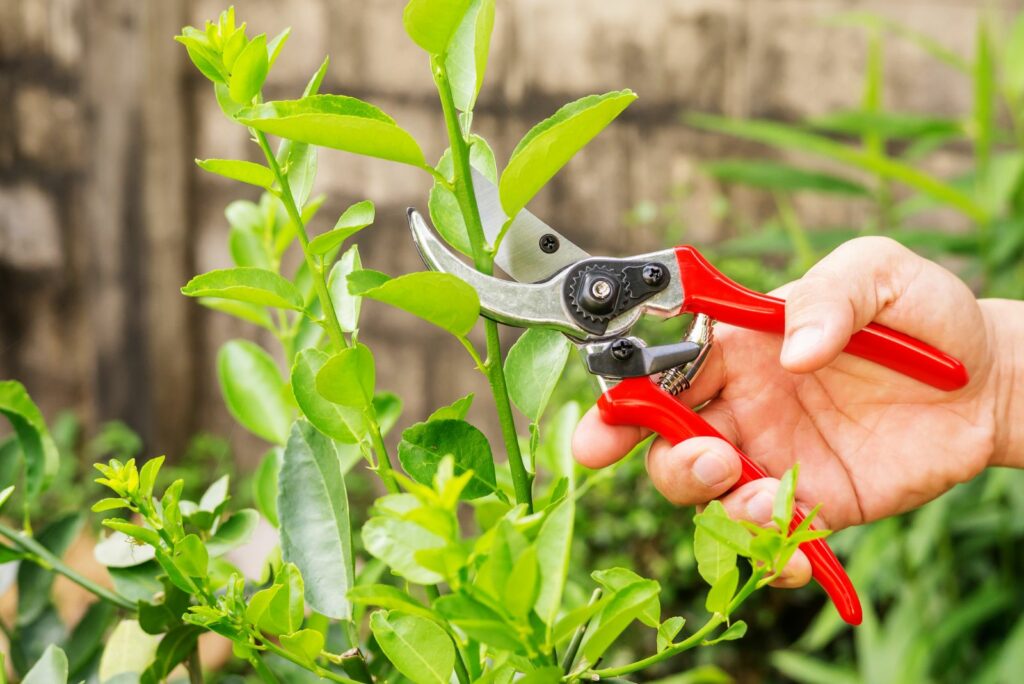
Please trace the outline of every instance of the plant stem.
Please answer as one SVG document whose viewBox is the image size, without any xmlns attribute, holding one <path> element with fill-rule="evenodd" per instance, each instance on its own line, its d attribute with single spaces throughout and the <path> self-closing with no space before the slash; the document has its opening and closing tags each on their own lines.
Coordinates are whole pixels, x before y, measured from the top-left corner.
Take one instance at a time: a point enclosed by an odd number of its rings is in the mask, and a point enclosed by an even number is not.
<svg viewBox="0 0 1024 684">
<path fill-rule="evenodd" d="M 24 535 L 0 523 L 0 533 L 23 551 L 33 556 L 32 560 L 43 567 L 47 567 L 60 574 L 97 596 L 125 610 L 133 612 L 137 610 L 136 604 L 120 594 L 99 585 L 85 577 L 67 565 L 59 558 L 34 539 Z"/>
<path fill-rule="evenodd" d="M 454 173 L 454 192 L 462 213 L 476 269 L 487 276 L 493 274 L 493 256 L 488 250 L 472 182 L 468 143 L 461 129 L 450 83 L 443 60 L 433 58 L 431 63 L 437 88 L 441 102 L 452 154 Z M 526 505 L 529 512 L 533 511 L 532 492 L 532 479 L 524 464 L 520 449 L 503 369 L 501 345 L 496 322 L 485 318 L 484 323 L 486 337 L 487 357 L 484 368 L 496 406 L 516 496 L 517 503 Z"/>
<path fill-rule="evenodd" d="M 576 659 L 577 654 L 590 621 L 588 620 L 577 628 L 567 648 L 563 658 L 562 665 L 563 672 L 567 674 L 571 672 Z M 592 605 L 600 599 L 603 590 L 599 588 L 594 590 L 587 605 Z"/>
<path fill-rule="evenodd" d="M 368 416 L 370 419 L 370 428 L 369 430 L 376 457 L 378 472 L 387 490 L 392 494 L 401 492 L 398 484 L 394 477 L 394 470 L 378 424 L 373 416 Z"/>
<path fill-rule="evenodd" d="M 360 650 L 356 646 L 340 656 L 338 663 L 345 671 L 348 674 L 365 684 L 372 684 L 373 680 L 365 660 Z"/>
<path fill-rule="evenodd" d="M 353 679 L 336 673 L 331 670 L 322 667 L 313 662 L 312 667 L 306 663 L 302 662 L 290 653 L 280 647 L 272 641 L 261 636 L 260 639 L 264 647 L 269 651 L 312 672 L 319 677 L 341 684 L 364 684 Z"/>
<path fill-rule="evenodd" d="M 186 664 L 186 669 L 188 673 L 190 684 L 202 684 L 204 682 L 199 654 L 198 641 L 196 645 L 189 654 Z"/>
<path fill-rule="evenodd" d="M 280 197 L 290 218 L 295 225 L 305 260 L 308 267 L 322 308 L 328 334 L 335 349 L 344 349 L 347 344 L 331 300 L 323 270 L 308 250 L 309 239 L 301 215 L 290 189 L 287 179 L 281 169 L 264 133 L 250 128 L 255 135 L 257 141 L 266 158 L 268 164 L 281 188 Z"/>
<path fill-rule="evenodd" d="M 274 673 L 263 661 L 260 655 L 254 653 L 249 659 L 250 664 L 251 664 L 259 677 L 267 684 L 280 684 L 278 679 Z"/>
</svg>

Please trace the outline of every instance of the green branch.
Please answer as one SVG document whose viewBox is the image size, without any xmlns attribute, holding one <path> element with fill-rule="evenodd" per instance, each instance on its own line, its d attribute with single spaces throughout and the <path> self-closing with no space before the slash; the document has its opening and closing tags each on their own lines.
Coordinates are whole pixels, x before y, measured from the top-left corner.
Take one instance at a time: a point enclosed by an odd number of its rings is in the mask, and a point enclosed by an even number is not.
<svg viewBox="0 0 1024 684">
<path fill-rule="evenodd" d="M 135 612 L 137 608 L 136 604 L 127 598 L 88 579 L 67 565 L 47 548 L 31 537 L 22 534 L 0 523 L 0 534 L 8 539 L 21 550 L 30 556 L 31 560 L 41 566 L 62 575 L 98 597 L 128 611 Z"/>
<path fill-rule="evenodd" d="M 437 88 L 440 98 L 452 153 L 454 176 L 454 191 L 466 226 L 475 268 L 484 275 L 493 275 L 493 257 L 487 246 L 472 181 L 468 143 L 461 129 L 449 79 L 442 59 L 432 59 L 431 63 Z M 487 355 L 483 368 L 491 389 L 500 423 L 517 502 L 527 506 L 528 511 L 533 512 L 532 477 L 527 470 L 521 453 L 502 363 L 502 352 L 496 321 L 484 319 Z"/>
</svg>

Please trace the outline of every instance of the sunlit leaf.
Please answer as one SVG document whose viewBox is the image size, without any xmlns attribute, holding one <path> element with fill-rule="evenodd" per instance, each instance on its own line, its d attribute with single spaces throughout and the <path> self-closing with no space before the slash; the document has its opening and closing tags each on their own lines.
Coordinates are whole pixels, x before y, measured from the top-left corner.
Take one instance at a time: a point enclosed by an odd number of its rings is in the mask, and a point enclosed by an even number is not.
<svg viewBox="0 0 1024 684">
<path fill-rule="evenodd" d="M 270 442 L 283 445 L 286 441 L 294 410 L 288 399 L 288 388 L 281 377 L 275 362 L 266 351 L 254 343 L 243 340 L 232 340 L 224 345 L 218 354 L 217 363 L 218 378 L 225 403 L 236 420 L 251 432 Z"/>
</svg>

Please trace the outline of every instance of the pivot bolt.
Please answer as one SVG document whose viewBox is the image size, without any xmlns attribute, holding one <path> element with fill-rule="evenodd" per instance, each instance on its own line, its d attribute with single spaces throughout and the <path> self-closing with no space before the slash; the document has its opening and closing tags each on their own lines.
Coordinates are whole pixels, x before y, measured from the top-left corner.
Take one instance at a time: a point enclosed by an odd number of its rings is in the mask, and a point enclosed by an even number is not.
<svg viewBox="0 0 1024 684">
<path fill-rule="evenodd" d="M 608 279 L 595 279 L 592 284 L 590 290 L 591 296 L 595 299 L 602 302 L 608 300 L 612 294 L 612 286 Z"/>
<path fill-rule="evenodd" d="M 643 266 L 642 273 L 642 279 L 649 287 L 656 287 L 662 284 L 665 276 L 665 270 L 662 265 L 655 263 L 648 263 Z"/>
<path fill-rule="evenodd" d="M 635 346 L 633 342 L 627 339 L 618 339 L 611 343 L 610 349 L 612 356 L 618 360 L 624 361 L 630 358 L 635 350 Z"/>
<path fill-rule="evenodd" d="M 559 249 L 560 245 L 559 239 L 554 235 L 550 233 L 542 235 L 539 239 L 539 247 L 544 253 L 551 254 L 555 252 Z"/>
</svg>

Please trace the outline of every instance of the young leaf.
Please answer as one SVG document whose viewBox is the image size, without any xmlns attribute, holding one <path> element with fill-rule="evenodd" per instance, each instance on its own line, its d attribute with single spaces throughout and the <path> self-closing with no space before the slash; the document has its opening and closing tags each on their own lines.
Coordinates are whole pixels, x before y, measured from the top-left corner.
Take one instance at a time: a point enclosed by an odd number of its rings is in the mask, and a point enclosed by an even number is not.
<svg viewBox="0 0 1024 684">
<path fill-rule="evenodd" d="M 232 340 L 225 344 L 218 353 L 217 365 L 218 377 L 224 399 L 229 411 L 242 426 L 258 436 L 272 443 L 283 445 L 286 441 L 294 410 L 288 400 L 288 389 L 281 377 L 274 361 L 267 352 L 257 345 L 243 340 Z"/>
<path fill-rule="evenodd" d="M 565 336 L 557 331 L 541 328 L 529 328 L 510 349 L 505 362 L 505 369 L 510 397 L 517 407 L 534 423 L 539 421 L 564 368 L 570 349 L 571 344 Z"/>
<path fill-rule="evenodd" d="M 382 651 L 400 672 L 416 684 L 448 684 L 454 669 L 456 653 L 450 637 L 435 623 L 422 617 L 394 612 L 377 611 L 371 615 L 370 627 Z"/>
<path fill-rule="evenodd" d="M 463 112 L 468 112 L 472 110 L 483 81 L 489 52 L 495 12 L 495 0 L 473 0 L 458 27 L 449 45 L 445 64 L 452 90 L 456 108 Z"/>
<path fill-rule="evenodd" d="M 659 653 L 671 646 L 675 638 L 680 632 L 686 621 L 683 617 L 676 616 L 668 619 L 658 627 L 657 638 L 657 652 Z"/>
<path fill-rule="evenodd" d="M 319 430 L 331 438 L 344 443 L 355 443 L 358 435 L 365 433 L 364 420 L 361 410 L 329 401 L 317 389 L 316 383 L 318 375 L 330 358 L 326 353 L 318 349 L 312 348 L 304 350 L 297 355 L 291 376 L 292 391 L 299 406 L 306 418 Z"/>
<path fill-rule="evenodd" d="M 462 420 L 466 417 L 474 399 L 474 394 L 470 393 L 447 406 L 442 407 L 436 410 L 428 417 L 427 422 L 438 420 Z"/>
<path fill-rule="evenodd" d="M 335 444 L 305 421 L 299 419 L 292 428 L 279 483 L 278 508 L 281 515 L 281 548 L 284 559 L 292 562 L 301 570 L 305 585 L 305 600 L 318 612 L 337 619 L 349 619 L 353 611 L 345 595 L 355 583 L 352 550 L 352 534 L 348 511 L 348 495 Z"/>
<path fill-rule="evenodd" d="M 795 490 L 799 467 L 799 463 L 795 463 L 793 467 L 787 470 L 780 480 L 780 484 L 775 496 L 773 503 L 772 520 L 781 530 L 785 531 L 789 529 L 789 525 L 793 515 L 795 499 Z"/>
<path fill-rule="evenodd" d="M 607 590 L 606 595 L 610 596 L 634 583 L 646 579 L 631 570 L 624 568 L 618 567 L 605 570 L 594 571 L 590 576 Z M 638 618 L 646 625 L 655 628 L 659 627 L 661 614 L 659 597 L 655 596 L 644 609 Z"/>
<path fill-rule="evenodd" d="M 226 84 L 227 76 L 222 61 L 202 33 L 191 27 L 186 27 L 183 31 L 183 35 L 175 36 L 175 40 L 185 46 L 191 60 L 201 73 L 215 84 Z"/>
<path fill-rule="evenodd" d="M 431 610 L 407 593 L 393 586 L 380 584 L 354 586 L 348 593 L 349 600 L 354 604 L 371 605 L 390 610 L 397 610 L 403 613 L 415 615 L 443 624 L 441 618 Z"/>
<path fill-rule="evenodd" d="M 453 247 L 467 256 L 471 256 L 471 247 L 461 208 L 454 192 L 435 179 L 428 201 L 428 208 L 433 224 L 444 239 Z M 480 173 L 492 183 L 497 184 L 497 172 L 494 154 L 485 139 L 476 135 L 470 135 L 470 163 L 473 169 Z M 446 178 L 452 178 L 454 171 L 451 149 L 447 148 L 439 161 L 436 170 Z"/>
<path fill-rule="evenodd" d="M 259 92 L 268 73 L 269 63 L 265 34 L 260 34 L 251 40 L 242 51 L 234 62 L 228 83 L 229 93 L 232 100 L 239 104 L 249 104 Z"/>
<path fill-rule="evenodd" d="M 332 230 L 316 237 L 309 243 L 308 251 L 314 254 L 323 255 L 338 247 L 347 239 L 369 225 L 373 223 L 375 210 L 373 201 L 365 200 L 349 207 L 339 218 Z"/>
<path fill-rule="evenodd" d="M 705 164 L 702 168 L 718 180 L 730 183 L 736 183 L 764 189 L 788 192 L 809 191 L 856 197 L 867 197 L 871 194 L 862 184 L 833 175 L 814 171 L 808 171 L 777 162 L 746 160 L 722 160 Z"/>
<path fill-rule="evenodd" d="M 145 633 L 139 625 L 138 621 L 125 619 L 121 621 L 107 639 L 105 648 L 99 664 L 99 681 L 106 682 L 113 680 L 119 675 L 133 675 L 140 676 L 152 662 L 155 656 L 161 637 Z"/>
<path fill-rule="evenodd" d="M 268 189 L 272 187 L 275 181 L 275 177 L 272 171 L 263 165 L 247 161 L 222 159 L 210 159 L 202 160 L 198 159 L 194 162 L 204 170 L 230 179 Z"/>
<path fill-rule="evenodd" d="M 595 663 L 628 626 L 635 619 L 639 616 L 652 597 L 657 596 L 661 588 L 655 580 L 644 580 L 632 584 L 619 591 L 609 602 L 595 620 L 596 624 L 582 645 L 583 656 L 591 663 Z"/>
<path fill-rule="evenodd" d="M 416 44 L 432 55 L 445 55 L 454 34 L 471 4 L 471 0 L 409 0 L 403 12 L 403 21 L 406 31 Z"/>
<path fill-rule="evenodd" d="M 297 100 L 268 102 L 241 110 L 235 117 L 239 122 L 263 132 L 296 141 L 399 162 L 421 167 L 425 164 L 423 153 L 416 141 L 392 119 L 375 106 L 351 97 L 336 95 L 314 95 Z"/>
<path fill-rule="evenodd" d="M 364 410 L 372 406 L 375 384 L 375 368 L 373 356 L 368 347 L 360 343 L 352 347 L 344 349 L 327 360 L 316 375 L 316 390 L 325 398 L 335 403 Z"/>
<path fill-rule="evenodd" d="M 529 546 L 526 551 L 517 558 L 513 566 L 506 584 L 504 595 L 504 606 L 513 616 L 523 620 L 530 614 L 538 595 L 539 588 L 538 577 L 539 569 L 536 546 Z"/>
<path fill-rule="evenodd" d="M 623 90 L 585 97 L 562 107 L 552 116 L 533 127 L 515 148 L 499 182 L 499 190 L 502 206 L 507 216 L 514 217 L 533 197 L 569 160 L 635 100 L 636 96 L 632 91 Z"/>
<path fill-rule="evenodd" d="M 736 640 L 742 638 L 746 633 L 747 629 L 747 625 L 744 621 L 740 620 L 733 623 L 715 639 L 709 640 L 702 643 L 703 646 L 709 646 L 717 644 L 721 642 Z"/>
<path fill-rule="evenodd" d="M 739 522 L 731 519 L 720 502 L 715 500 L 710 502 L 703 512 L 694 518 L 696 524 L 702 527 L 713 537 L 740 555 L 749 556 L 751 539 L 750 534 Z"/>
<path fill-rule="evenodd" d="M 274 272 L 258 268 L 242 267 L 238 268 L 215 270 L 194 277 L 180 290 L 188 297 L 214 297 L 245 302 L 253 304 L 300 311 L 303 309 L 303 300 L 299 292 L 291 282 Z"/>
<path fill-rule="evenodd" d="M 48 488 L 57 472 L 59 461 L 58 450 L 48 430 L 44 419 L 39 409 L 29 396 L 25 388 L 19 381 L 0 381 L 0 411 L 10 422 L 25 461 L 26 499 L 33 501 Z"/>
<path fill-rule="evenodd" d="M 267 43 L 267 50 L 269 67 L 273 67 L 275 62 L 291 34 L 291 27 L 285 29 Z"/>
<path fill-rule="evenodd" d="M 284 649 L 297 656 L 302 663 L 312 665 L 323 649 L 325 644 L 324 634 L 314 629 L 306 628 L 289 635 L 282 635 L 280 639 L 281 645 Z"/>
<path fill-rule="evenodd" d="M 444 578 L 439 574 L 422 566 L 416 559 L 416 555 L 420 550 L 441 548 L 446 545 L 445 539 L 410 521 L 378 516 L 372 518 L 362 526 L 361 535 L 367 552 L 386 563 L 394 573 L 413 583 L 428 585 L 440 583 Z"/>
<path fill-rule="evenodd" d="M 212 483 L 204 492 L 201 496 L 198 505 L 198 510 L 214 513 L 218 513 L 228 499 L 230 475 L 223 475 Z"/>
<path fill-rule="evenodd" d="M 395 306 L 421 318 L 449 332 L 457 337 L 465 337 L 473 327 L 479 315 L 479 300 L 475 290 L 460 279 L 447 273 L 433 272 L 415 272 L 366 288 L 362 287 L 364 283 L 353 278 L 349 280 L 349 292 Z"/>
<path fill-rule="evenodd" d="M 184 662 L 197 646 L 199 635 L 204 631 L 200 628 L 193 625 L 180 624 L 169 630 L 161 639 L 151 664 L 142 674 L 139 684 L 158 684 L 165 681 L 178 664 Z"/>
<path fill-rule="evenodd" d="M 252 483 L 253 491 L 253 500 L 260 513 L 275 527 L 279 527 L 279 521 L 277 508 L 278 480 L 283 461 L 283 450 L 279 447 L 273 447 L 264 456 L 254 474 Z"/>
<path fill-rule="evenodd" d="M 283 558 L 295 564 L 305 580 L 305 600 L 319 613 L 335 619 L 350 619 L 352 607 L 345 595 L 354 584 L 354 561 L 352 552 L 348 497 L 337 451 L 333 442 L 302 419 L 294 424 L 285 452 L 279 483 L 278 507 L 281 525 L 281 546 Z"/>
<path fill-rule="evenodd" d="M 343 332 L 351 333 L 357 330 L 361 305 L 361 297 L 350 293 L 348 284 L 350 275 L 363 269 L 357 244 L 352 246 L 345 251 L 332 268 L 328 280 L 328 286 L 333 306 Z"/>
<path fill-rule="evenodd" d="M 569 556 L 572 543 L 574 510 L 574 497 L 568 496 L 547 513 L 536 538 L 537 555 L 541 566 L 541 579 L 539 591 L 535 606 L 536 613 L 547 626 L 553 626 L 558 614 L 568 572 Z"/>
<path fill-rule="evenodd" d="M 110 535 L 98 542 L 94 548 L 94 557 L 101 564 L 109 568 L 122 568 L 138 566 L 151 560 L 155 557 L 155 549 L 147 544 L 138 544 L 130 537 L 122 532 L 113 531 Z"/>
<path fill-rule="evenodd" d="M 54 644 L 50 644 L 33 666 L 26 674 L 22 680 L 22 684 L 65 684 L 68 680 L 69 667 L 67 657 L 64 652 Z"/>
<path fill-rule="evenodd" d="M 711 535 L 703 525 L 699 524 L 695 526 L 693 549 L 698 571 L 701 576 L 709 586 L 713 586 L 725 573 L 736 566 L 737 555 L 735 550 L 718 540 L 715 536 Z"/>
<path fill-rule="evenodd" d="M 206 547 L 196 534 L 190 534 L 175 543 L 172 557 L 176 566 L 186 575 L 192 577 L 205 577 L 207 570 L 209 557 Z"/>
<path fill-rule="evenodd" d="M 448 419 L 419 423 L 404 431 L 398 449 L 399 458 L 406 472 L 415 480 L 428 486 L 432 485 L 435 474 L 442 459 L 449 454 L 454 457 L 454 470 L 457 475 L 472 470 L 472 478 L 462 492 L 462 498 L 472 499 L 497 492 L 492 452 L 486 437 L 476 428 L 463 420 Z"/>
<path fill-rule="evenodd" d="M 734 566 L 720 577 L 711 588 L 706 598 L 705 606 L 709 613 L 718 613 L 724 615 L 728 615 L 728 607 L 735 593 L 738 583 L 739 572 L 737 567 Z"/>
<path fill-rule="evenodd" d="M 497 649 L 518 652 L 523 650 L 523 643 L 515 627 L 496 610 L 465 594 L 447 594 L 434 601 L 434 607 L 451 625 L 460 629 L 475 640 Z"/>
<path fill-rule="evenodd" d="M 244 302 L 210 297 L 202 297 L 197 301 L 204 307 L 227 314 L 256 325 L 270 332 L 274 332 L 275 328 L 270 316 L 265 308 Z"/>
<path fill-rule="evenodd" d="M 260 629 L 272 635 L 289 634 L 298 630 L 302 623 L 305 608 L 303 597 L 303 578 L 294 564 L 285 562 L 275 577 L 275 586 L 281 587 L 265 601 L 266 608 L 258 617 L 258 625 Z"/>
<path fill-rule="evenodd" d="M 218 557 L 248 542 L 255 530 L 259 522 L 259 514 L 255 509 L 245 508 L 236 512 L 223 523 L 217 527 L 216 531 L 206 542 L 207 551 L 211 557 Z"/>
</svg>

